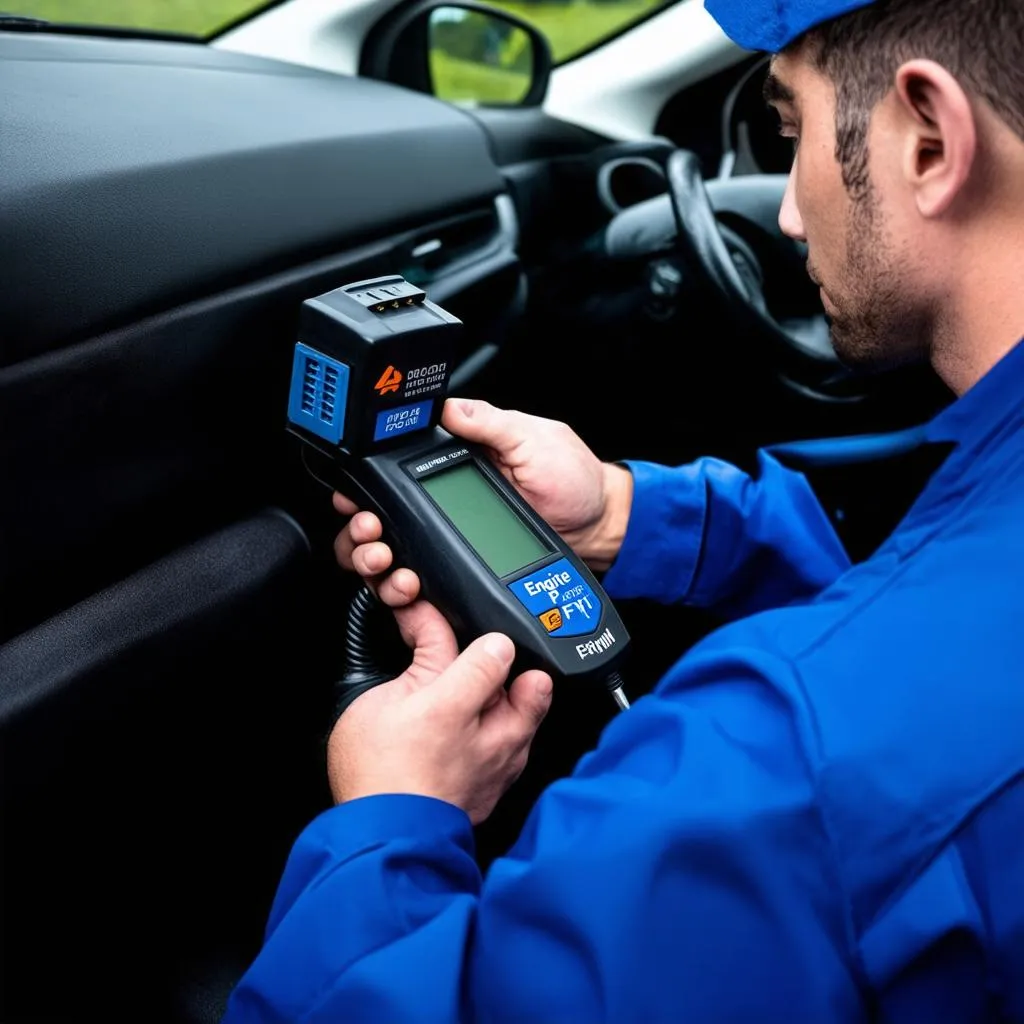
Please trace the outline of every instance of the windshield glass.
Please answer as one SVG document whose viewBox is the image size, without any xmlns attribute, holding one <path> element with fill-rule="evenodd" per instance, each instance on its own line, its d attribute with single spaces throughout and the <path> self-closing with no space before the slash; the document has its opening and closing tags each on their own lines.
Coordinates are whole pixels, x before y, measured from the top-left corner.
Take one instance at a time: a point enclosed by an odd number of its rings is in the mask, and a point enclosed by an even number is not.
<svg viewBox="0 0 1024 1024">
<path fill-rule="evenodd" d="M 272 0 L 0 0 L 0 12 L 39 18 L 59 24 L 115 27 L 121 29 L 182 34 L 206 39 L 214 36 L 230 25 L 243 20 L 269 5 Z M 491 0 L 493 6 L 502 8 L 531 23 L 547 37 L 556 63 L 561 63 L 593 47 L 663 7 L 673 0 Z"/>
<path fill-rule="evenodd" d="M 0 8 L 4 13 L 35 17 L 61 24 L 96 25 L 155 32 L 166 32 L 208 38 L 232 23 L 242 19 L 268 5 L 268 0 L 0 0 Z"/>
<path fill-rule="evenodd" d="M 499 7 L 533 24 L 548 40 L 555 63 L 561 63 L 595 46 L 663 7 L 674 0 L 531 0 L 486 0 L 490 6 Z"/>
</svg>

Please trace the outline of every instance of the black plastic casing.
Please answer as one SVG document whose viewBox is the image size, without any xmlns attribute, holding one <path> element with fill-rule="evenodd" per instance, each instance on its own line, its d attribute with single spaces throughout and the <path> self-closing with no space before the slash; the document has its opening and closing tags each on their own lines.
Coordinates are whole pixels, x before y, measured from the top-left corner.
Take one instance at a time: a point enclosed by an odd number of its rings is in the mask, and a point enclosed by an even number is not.
<svg viewBox="0 0 1024 1024">
<path fill-rule="evenodd" d="M 628 650 L 629 636 L 619 615 L 592 573 L 496 470 L 484 452 L 437 427 L 415 440 L 411 438 L 400 448 L 357 459 L 340 452 L 333 460 L 316 463 L 316 475 L 381 517 L 386 539 L 395 552 L 395 564 L 412 568 L 420 577 L 423 596 L 442 611 L 463 644 L 489 631 L 501 631 L 512 639 L 518 652 L 514 672 L 536 667 L 566 678 L 604 682 L 612 671 L 618 670 Z M 499 579 L 463 537 L 419 482 L 430 474 L 449 469 L 471 459 L 498 494 L 550 551 L 550 555 Z M 509 589 L 507 585 L 565 557 L 602 603 L 597 628 L 584 636 L 552 637 Z M 596 639 L 606 648 L 595 651 Z"/>
<path fill-rule="evenodd" d="M 433 399 L 429 427 L 439 423 L 461 321 L 426 298 L 425 293 L 396 275 L 353 283 L 305 301 L 300 312 L 299 341 L 347 365 L 350 371 L 342 445 L 349 454 L 358 455 L 404 443 L 409 434 L 375 442 L 373 430 L 379 414 L 385 410 Z M 321 440 L 308 436 L 323 450 L 328 450 Z"/>
</svg>

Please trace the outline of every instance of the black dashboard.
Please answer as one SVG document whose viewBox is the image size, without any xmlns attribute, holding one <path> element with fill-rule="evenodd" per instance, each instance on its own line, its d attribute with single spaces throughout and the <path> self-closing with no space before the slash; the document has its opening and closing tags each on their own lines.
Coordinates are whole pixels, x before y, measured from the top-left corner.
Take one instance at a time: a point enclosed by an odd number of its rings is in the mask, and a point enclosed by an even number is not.
<svg viewBox="0 0 1024 1024">
<path fill-rule="evenodd" d="M 221 51 L 199 44 L 49 35 L 0 34 L 0 230 L 2 262 L 0 365 L 7 365 L 258 277 L 469 212 L 487 236 L 486 215 L 503 186 L 481 125 L 459 109 L 387 84 Z"/>
</svg>

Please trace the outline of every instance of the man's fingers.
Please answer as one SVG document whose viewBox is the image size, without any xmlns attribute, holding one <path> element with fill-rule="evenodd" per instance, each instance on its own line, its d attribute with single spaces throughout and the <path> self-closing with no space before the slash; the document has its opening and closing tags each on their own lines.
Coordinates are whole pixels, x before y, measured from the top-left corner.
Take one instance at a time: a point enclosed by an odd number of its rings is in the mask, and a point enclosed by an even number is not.
<svg viewBox="0 0 1024 1024">
<path fill-rule="evenodd" d="M 383 533 L 382 525 L 378 517 L 373 512 L 363 511 L 353 516 L 348 527 L 354 541 L 357 545 L 373 542 L 380 539 Z"/>
<path fill-rule="evenodd" d="M 441 613 L 432 605 L 425 601 L 417 601 L 412 604 L 393 610 L 403 641 L 413 650 L 413 661 L 406 674 L 412 684 L 417 687 L 428 685 L 453 664 L 458 656 L 458 645 L 453 631 Z"/>
<path fill-rule="evenodd" d="M 353 539 L 351 531 L 347 527 L 335 537 L 334 547 L 336 559 L 344 569 L 357 572 L 365 578 L 370 578 L 378 575 L 389 568 L 393 559 L 391 549 L 384 543 L 377 541 L 369 543 L 357 542 Z"/>
<path fill-rule="evenodd" d="M 489 447 L 501 456 L 508 457 L 527 438 L 522 428 L 524 417 L 520 414 L 498 408 L 484 401 L 458 398 L 447 400 L 442 415 L 442 425 L 453 434 Z"/>
<path fill-rule="evenodd" d="M 390 568 L 393 560 L 391 549 L 384 543 L 379 541 L 367 544 L 361 544 L 352 551 L 351 559 L 353 567 L 358 574 L 365 578 L 372 578 L 380 575 Z"/>
<path fill-rule="evenodd" d="M 340 514 L 347 515 L 352 515 L 358 511 L 358 506 L 350 499 L 338 492 L 334 492 L 332 496 L 332 500 L 334 507 Z"/>
<path fill-rule="evenodd" d="M 416 573 L 408 569 L 401 568 L 396 570 L 380 583 L 378 587 L 378 596 L 383 603 L 393 608 L 398 608 L 412 603 L 419 597 L 420 589 L 420 580 Z"/>
<path fill-rule="evenodd" d="M 478 715 L 492 705 L 495 693 L 500 691 L 508 675 L 515 653 L 514 645 L 508 637 L 499 633 L 490 633 L 479 638 L 469 645 L 436 683 L 448 691 L 447 699 L 458 705 L 469 715 Z"/>
<path fill-rule="evenodd" d="M 358 512 L 336 537 L 334 547 L 337 560 L 344 569 L 353 570 L 353 553 L 359 545 L 371 543 L 379 540 L 383 532 L 380 520 L 372 512 Z"/>
<path fill-rule="evenodd" d="M 533 670 L 522 673 L 514 680 L 508 692 L 509 703 L 520 719 L 524 728 L 529 731 L 527 736 L 531 739 L 550 708 L 553 690 L 553 681 L 548 673 L 538 670 Z"/>
<path fill-rule="evenodd" d="M 352 553 L 354 549 L 354 544 L 347 526 L 336 535 L 333 545 L 336 559 L 340 566 L 349 571 L 353 571 L 352 558 Z"/>
<path fill-rule="evenodd" d="M 394 608 L 407 605 L 419 598 L 420 580 L 415 573 L 407 569 L 399 569 L 385 576 L 393 563 L 393 553 L 388 545 L 380 541 L 382 526 L 377 516 L 371 512 L 357 512 L 335 538 L 334 549 L 338 563 L 347 570 L 359 573 L 383 603 Z M 335 494 L 335 506 L 349 501 L 339 494 Z"/>
<path fill-rule="evenodd" d="M 506 696 L 502 690 L 497 690 L 497 698 L 484 707 L 481 719 L 481 739 L 488 748 L 501 752 L 508 758 L 509 775 L 506 780 L 507 786 L 515 781 L 526 767 L 531 745 L 538 729 L 551 705 L 553 686 L 551 677 L 544 671 L 532 670 L 519 674 L 509 688 Z"/>
</svg>

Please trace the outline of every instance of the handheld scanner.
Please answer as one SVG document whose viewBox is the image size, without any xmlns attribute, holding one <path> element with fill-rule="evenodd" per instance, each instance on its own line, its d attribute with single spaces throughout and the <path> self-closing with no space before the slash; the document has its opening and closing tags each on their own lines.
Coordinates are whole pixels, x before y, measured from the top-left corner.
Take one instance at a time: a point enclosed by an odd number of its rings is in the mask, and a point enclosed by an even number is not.
<svg viewBox="0 0 1024 1024">
<path fill-rule="evenodd" d="M 492 465 L 481 448 L 454 437 L 438 426 L 461 322 L 426 298 L 425 293 L 397 276 L 356 282 L 304 302 L 293 364 L 287 428 L 306 444 L 306 463 L 313 475 L 379 516 L 398 563 L 418 572 L 424 596 L 440 609 L 463 642 L 490 631 L 507 633 L 517 648 L 516 672 L 533 666 L 561 676 L 602 681 L 624 707 L 618 670 L 630 640 L 622 622 L 592 573 Z"/>
</svg>

